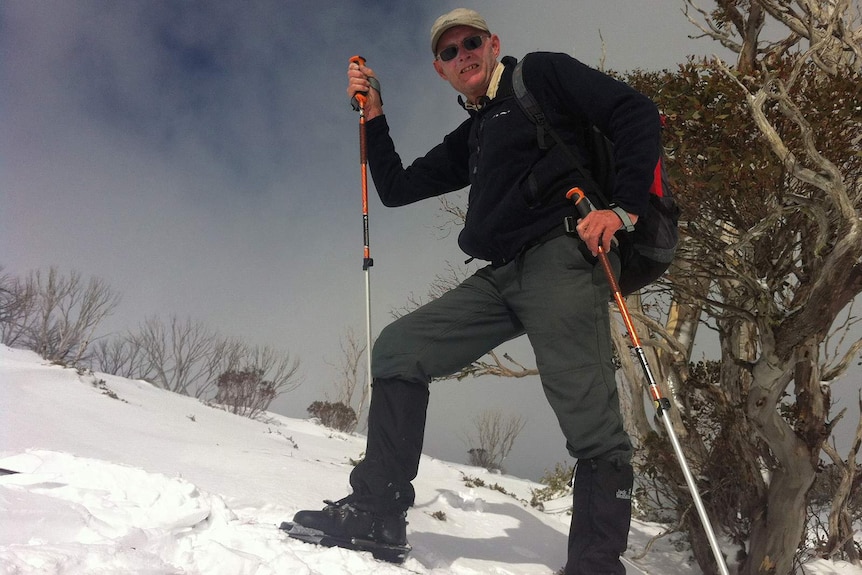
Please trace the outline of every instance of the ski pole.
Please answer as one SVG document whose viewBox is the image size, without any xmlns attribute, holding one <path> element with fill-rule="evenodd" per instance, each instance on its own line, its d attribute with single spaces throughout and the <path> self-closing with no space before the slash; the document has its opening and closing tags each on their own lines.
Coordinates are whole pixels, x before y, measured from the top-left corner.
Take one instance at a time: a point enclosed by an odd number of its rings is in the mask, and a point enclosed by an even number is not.
<svg viewBox="0 0 862 575">
<path fill-rule="evenodd" d="M 670 402 L 662 393 L 653 375 L 638 337 L 630 314 L 604 249 L 599 244 L 598 257 L 603 268 L 612 291 L 614 299 L 625 325 L 634 349 L 649 385 L 649 392 L 657 413 L 662 420 L 671 442 L 711 547 L 721 575 L 730 575 L 704 505 L 676 433 L 673 428 L 668 412 L 671 406 Z M 591 202 L 580 188 L 574 187 L 567 192 L 566 197 L 574 201 L 579 213 L 582 218 L 586 217 L 593 209 Z"/>
<path fill-rule="evenodd" d="M 363 267 L 365 279 L 365 288 L 366 332 L 367 376 L 366 385 L 368 389 L 368 395 L 370 398 L 370 388 L 372 381 L 371 352 L 372 347 L 371 330 L 371 296 L 370 269 L 373 265 L 373 260 L 371 256 L 370 246 L 368 203 L 367 167 L 365 117 L 366 94 L 358 92 L 353 97 L 352 103 L 355 110 L 359 112 L 359 140 L 362 198 L 363 232 L 364 249 L 363 256 Z M 359 55 L 350 58 L 350 62 L 362 66 L 367 61 Z"/>
</svg>

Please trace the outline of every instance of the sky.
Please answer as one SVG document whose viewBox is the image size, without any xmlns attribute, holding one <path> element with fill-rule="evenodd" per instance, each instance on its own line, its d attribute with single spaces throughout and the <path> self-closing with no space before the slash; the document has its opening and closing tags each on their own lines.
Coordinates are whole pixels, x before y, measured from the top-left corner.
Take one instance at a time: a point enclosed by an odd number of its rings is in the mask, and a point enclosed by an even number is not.
<svg viewBox="0 0 862 575">
<path fill-rule="evenodd" d="M 346 64 L 353 55 L 363 55 L 381 81 L 386 113 L 398 149 L 406 163 L 427 151 L 465 117 L 453 91 L 433 72 L 428 30 L 437 16 L 459 5 L 452 2 L 321 0 L 192 1 L 12 0 L 0 3 L 0 263 L 13 276 L 57 266 L 61 272 L 100 278 L 124 298 L 102 333 L 133 331 L 149 316 L 189 318 L 254 345 L 268 345 L 301 360 L 304 385 L 272 404 L 280 413 L 301 418 L 310 403 L 332 393 L 343 337 L 351 329 L 364 338 L 365 304 L 358 119 L 346 96 Z M 616 0 L 508 2 L 481 0 L 473 3 L 501 38 L 503 53 L 519 57 L 532 50 L 564 51 L 596 67 L 604 54 L 604 67 L 617 70 L 673 68 L 690 54 L 710 54 L 718 47 L 688 36 L 696 32 L 682 13 L 682 0 Z M 513 381 L 483 379 L 434 384 L 425 451 L 438 456 L 465 457 L 472 416 L 485 408 L 523 415 L 527 423 L 506 466 L 533 479 L 567 457 L 564 442 L 536 378 Z M 376 334 L 412 296 L 424 297 L 435 276 L 464 260 L 435 200 L 397 209 L 383 208 L 371 186 L 370 208 L 372 333 Z M 531 352 L 522 341 L 512 347 L 521 363 L 532 364 Z"/>
<path fill-rule="evenodd" d="M 563 493 L 540 511 L 525 502 L 540 485 L 509 475 L 501 475 L 424 456 L 416 483 L 417 503 L 408 514 L 408 540 L 413 548 L 402 568 L 373 560 L 368 554 L 318 547 L 289 539 L 274 528 L 301 509 L 320 509 L 322 497 L 336 498 L 345 493 L 351 458 L 356 460 L 364 447 L 361 438 L 334 432 L 316 424 L 271 414 L 255 421 L 204 405 L 198 400 L 161 390 L 147 383 L 47 364 L 34 353 L 0 346 L 0 407 L 14 406 L 0 421 L 0 575 L 81 575 L 98 573 L 244 575 L 397 575 L 406 571 L 427 575 L 547 575 L 557 571 L 565 561 L 571 494 Z M 698 575 L 700 571 L 676 535 L 655 538 L 666 526 L 634 519 L 623 561 L 628 575 Z M 803 567 L 810 575 L 862 575 L 862 568 L 838 561 L 808 560 Z M 738 549 L 722 538 L 721 548 L 732 558 Z"/>
</svg>

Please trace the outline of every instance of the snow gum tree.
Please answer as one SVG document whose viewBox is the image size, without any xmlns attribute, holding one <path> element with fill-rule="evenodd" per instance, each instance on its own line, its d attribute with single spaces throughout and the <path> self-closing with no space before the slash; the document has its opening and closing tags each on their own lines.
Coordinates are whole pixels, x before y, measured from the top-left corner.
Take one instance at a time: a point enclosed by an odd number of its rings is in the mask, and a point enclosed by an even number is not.
<svg viewBox="0 0 862 575">
<path fill-rule="evenodd" d="M 670 308 L 660 323 L 652 313 L 641 317 L 654 336 L 658 372 L 679 409 L 675 422 L 699 478 L 712 521 L 742 549 L 738 557 L 730 557 L 741 574 L 787 574 L 793 572 L 798 550 L 805 548 L 809 495 L 824 454 L 843 465 L 852 486 L 860 432 L 846 462 L 826 443 L 842 415 L 831 413 L 831 387 L 857 358 L 862 342 L 847 340 L 840 354 L 825 353 L 847 308 L 862 289 L 862 29 L 857 5 L 848 1 L 718 0 L 709 12 L 686 0 L 690 19 L 705 34 L 736 54 L 736 61 L 689 62 L 674 73 L 633 74 L 625 79 L 655 99 L 669 119 L 664 140 L 671 153 L 669 163 L 684 214 L 682 247 L 668 285 Z M 711 554 L 693 511 L 669 449 L 642 414 L 629 420 L 646 453 L 647 470 L 663 474 L 697 559 L 706 574 L 716 572 Z M 850 523 L 835 516 L 822 546 L 805 551 L 831 558 L 840 551 L 846 559 L 859 562 Z M 721 361 L 691 365 L 691 350 L 699 324 L 715 328 Z M 839 488 L 832 513 L 839 516 L 844 488 Z M 630 403 L 637 415 L 638 400 Z"/>
</svg>

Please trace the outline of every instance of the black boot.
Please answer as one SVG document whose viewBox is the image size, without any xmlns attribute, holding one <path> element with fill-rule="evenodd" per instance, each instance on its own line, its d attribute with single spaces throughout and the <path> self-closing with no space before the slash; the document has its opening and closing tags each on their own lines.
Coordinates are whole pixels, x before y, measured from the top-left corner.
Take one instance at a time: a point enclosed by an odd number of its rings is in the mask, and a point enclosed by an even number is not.
<svg viewBox="0 0 862 575">
<path fill-rule="evenodd" d="M 416 476 L 422 449 L 428 400 L 428 385 L 395 379 L 376 379 L 373 384 L 368 421 L 368 432 L 365 457 L 353 470 L 350 478 L 353 494 L 335 503 L 329 501 L 322 511 L 299 511 L 292 522 L 284 522 L 281 527 L 290 536 L 310 543 L 369 551 L 378 559 L 399 563 L 403 562 L 410 550 L 406 537 L 406 511 L 414 502 L 415 495 L 411 482 Z"/>
<path fill-rule="evenodd" d="M 280 528 L 292 537 L 310 543 L 370 552 L 375 558 L 397 563 L 403 562 L 411 549 L 406 539 L 406 513 L 402 512 L 384 515 L 369 509 L 362 508 L 351 495 L 337 502 L 327 501 L 324 509 L 320 511 L 300 511 L 295 514 L 293 522 L 282 523 Z"/>
<path fill-rule="evenodd" d="M 625 575 L 625 569 L 619 558 L 626 549 L 631 517 L 631 495 L 633 484 L 633 471 L 631 465 L 601 460 L 592 459 L 578 461 L 575 476 L 573 513 L 568 544 L 568 560 L 564 575 Z"/>
</svg>

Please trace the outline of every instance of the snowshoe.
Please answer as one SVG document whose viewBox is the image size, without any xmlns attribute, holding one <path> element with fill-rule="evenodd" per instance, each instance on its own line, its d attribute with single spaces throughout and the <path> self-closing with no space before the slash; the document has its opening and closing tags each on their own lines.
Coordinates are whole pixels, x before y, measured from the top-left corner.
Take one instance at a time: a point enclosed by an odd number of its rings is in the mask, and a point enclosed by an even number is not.
<svg viewBox="0 0 862 575">
<path fill-rule="evenodd" d="M 292 522 L 282 522 L 280 529 L 293 538 L 309 543 L 330 547 L 338 547 L 353 550 L 370 552 L 375 559 L 402 564 L 411 550 L 406 538 L 406 513 L 383 515 L 367 509 L 363 509 L 348 497 L 337 502 L 326 501 L 326 507 L 320 511 L 299 511 Z"/>
</svg>

